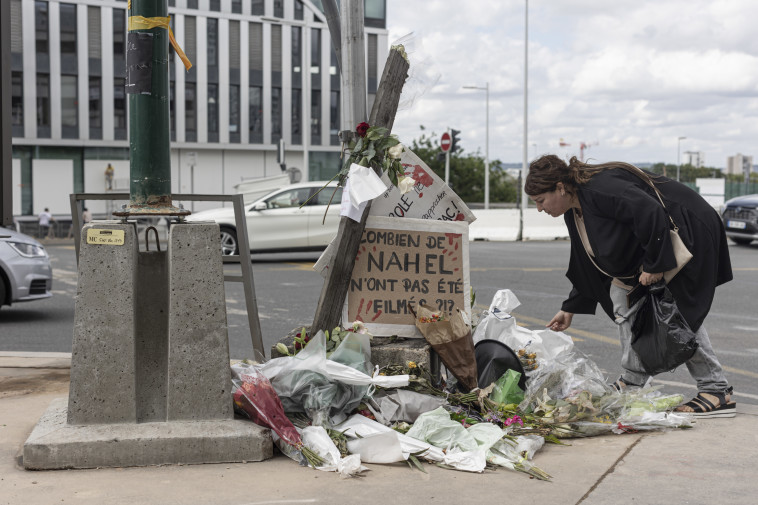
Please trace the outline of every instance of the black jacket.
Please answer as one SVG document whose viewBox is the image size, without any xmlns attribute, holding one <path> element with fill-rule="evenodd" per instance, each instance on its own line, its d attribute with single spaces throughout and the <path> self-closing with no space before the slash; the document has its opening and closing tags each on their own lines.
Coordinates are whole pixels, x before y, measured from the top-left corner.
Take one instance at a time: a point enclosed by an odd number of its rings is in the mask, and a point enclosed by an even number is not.
<svg viewBox="0 0 758 505">
<path fill-rule="evenodd" d="M 633 275 L 642 267 L 647 273 L 658 273 L 674 268 L 676 263 L 669 235 L 670 223 L 667 212 L 679 228 L 679 235 L 694 257 L 671 281 L 669 287 L 683 316 L 695 331 L 699 328 L 709 311 L 714 297 L 715 287 L 732 279 L 731 266 L 723 224 L 717 213 L 699 194 L 682 184 L 663 177 L 655 178 L 656 186 L 662 194 L 666 209 L 661 204 L 654 192 L 642 179 L 623 169 L 610 169 L 597 174 L 587 183 L 578 187 L 577 192 L 589 241 L 595 256 L 595 261 L 605 272 L 618 277 Z M 574 287 L 561 309 L 573 313 L 594 314 L 598 302 L 609 317 L 614 318 L 609 292 L 611 278 L 600 272 L 589 260 L 576 228 L 572 209 L 564 214 L 571 241 L 571 256 L 567 276 Z"/>
</svg>

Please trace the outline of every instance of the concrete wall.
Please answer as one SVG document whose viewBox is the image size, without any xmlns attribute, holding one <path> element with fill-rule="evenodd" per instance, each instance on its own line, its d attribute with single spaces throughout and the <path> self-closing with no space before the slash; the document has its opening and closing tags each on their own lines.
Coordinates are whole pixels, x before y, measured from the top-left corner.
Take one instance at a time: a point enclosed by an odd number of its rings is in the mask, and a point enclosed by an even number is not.
<svg viewBox="0 0 758 505">
<path fill-rule="evenodd" d="M 469 236 L 471 240 L 512 241 L 517 239 L 519 231 L 520 211 L 516 209 L 471 209 L 478 219 L 470 225 Z M 554 218 L 544 213 L 540 213 L 534 208 L 528 208 L 524 216 L 524 223 L 523 236 L 524 240 L 550 240 L 568 238 L 568 232 L 563 218 Z"/>
<path fill-rule="evenodd" d="M 33 159 L 32 166 L 33 208 L 33 215 L 37 215 L 47 207 L 52 214 L 70 214 L 69 194 L 73 193 L 74 186 L 73 169 L 73 160 L 59 160 Z"/>
</svg>

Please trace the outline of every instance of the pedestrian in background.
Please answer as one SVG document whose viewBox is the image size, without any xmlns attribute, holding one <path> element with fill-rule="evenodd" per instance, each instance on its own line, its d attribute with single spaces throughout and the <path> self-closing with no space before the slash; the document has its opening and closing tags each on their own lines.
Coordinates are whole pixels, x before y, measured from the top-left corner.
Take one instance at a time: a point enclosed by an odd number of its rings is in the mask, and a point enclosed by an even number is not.
<svg viewBox="0 0 758 505">
<path fill-rule="evenodd" d="M 680 237 L 693 257 L 669 282 L 668 287 L 683 316 L 696 336 L 699 348 L 686 365 L 699 390 L 694 399 L 678 407 L 677 411 L 700 417 L 734 417 L 737 405 L 731 398 L 733 392 L 714 353 L 707 333 L 702 324 L 711 307 L 716 287 L 732 279 L 731 266 L 723 223 L 715 210 L 697 193 L 681 183 L 643 171 L 630 164 L 615 162 L 593 165 L 571 158 L 568 164 L 555 155 L 547 155 L 531 162 L 524 190 L 537 205 L 537 209 L 555 217 L 563 216 L 571 238 L 571 251 L 567 276 L 572 284 L 572 290 L 559 311 L 546 326 L 555 331 L 562 331 L 570 327 L 574 313 L 594 314 L 598 303 L 619 327 L 623 374 L 612 386 L 617 390 L 644 385 L 650 377 L 631 345 L 633 320 L 642 304 L 642 300 L 628 308 L 626 295 L 635 284 L 650 285 L 660 280 L 665 272 L 677 267 L 670 234 L 671 221 L 677 224 Z"/>
<path fill-rule="evenodd" d="M 46 238 L 50 236 L 52 232 L 51 227 L 51 222 L 55 221 L 49 211 L 49 208 L 45 208 L 43 212 L 40 213 L 38 217 L 39 221 L 39 238 Z"/>
<path fill-rule="evenodd" d="M 115 170 L 110 163 L 106 166 L 105 173 L 106 189 L 108 190 L 112 190 L 113 188 L 113 181 Z"/>
<path fill-rule="evenodd" d="M 85 207 L 83 210 L 82 216 L 83 224 L 86 224 L 92 221 L 92 215 L 90 211 Z"/>
</svg>

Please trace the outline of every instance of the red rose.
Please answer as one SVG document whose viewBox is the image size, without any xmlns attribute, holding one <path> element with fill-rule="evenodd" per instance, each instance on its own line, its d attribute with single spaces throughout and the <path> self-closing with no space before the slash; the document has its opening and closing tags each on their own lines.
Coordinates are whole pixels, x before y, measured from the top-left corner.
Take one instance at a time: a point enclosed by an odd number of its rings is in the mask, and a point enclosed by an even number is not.
<svg viewBox="0 0 758 505">
<path fill-rule="evenodd" d="M 361 137 L 365 137 L 367 131 L 370 127 L 370 125 L 369 124 L 365 122 L 361 122 L 356 128 L 356 130 L 357 134 Z"/>
</svg>

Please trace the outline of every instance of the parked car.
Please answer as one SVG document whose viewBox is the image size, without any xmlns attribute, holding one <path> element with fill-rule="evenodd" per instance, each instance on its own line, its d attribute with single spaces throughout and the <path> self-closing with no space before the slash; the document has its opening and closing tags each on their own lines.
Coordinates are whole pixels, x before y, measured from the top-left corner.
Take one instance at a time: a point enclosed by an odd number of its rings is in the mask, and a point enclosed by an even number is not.
<svg viewBox="0 0 758 505">
<path fill-rule="evenodd" d="M 339 217 L 342 188 L 337 186 L 336 182 L 329 183 L 328 187 L 319 192 L 328 182 L 313 181 L 304 183 L 291 184 L 271 192 L 251 203 L 245 205 L 245 215 L 247 224 L 249 244 L 251 252 L 271 252 L 317 250 L 324 249 L 336 234 L 339 224 Z M 224 207 L 194 213 L 187 218 L 187 222 L 214 221 L 220 225 L 222 253 L 226 255 L 239 254 L 239 247 L 233 207 Z"/>
<path fill-rule="evenodd" d="M 10 305 L 15 302 L 30 301 L 51 297 L 52 277 L 52 270 L 47 252 L 39 242 L 31 237 L 9 229 L 0 228 L 0 305 Z"/>
<path fill-rule="evenodd" d="M 737 244 L 744 245 L 750 244 L 754 240 L 758 240 L 758 194 L 745 195 L 731 199 L 725 202 L 722 217 L 726 231 L 726 235 Z"/>
</svg>

